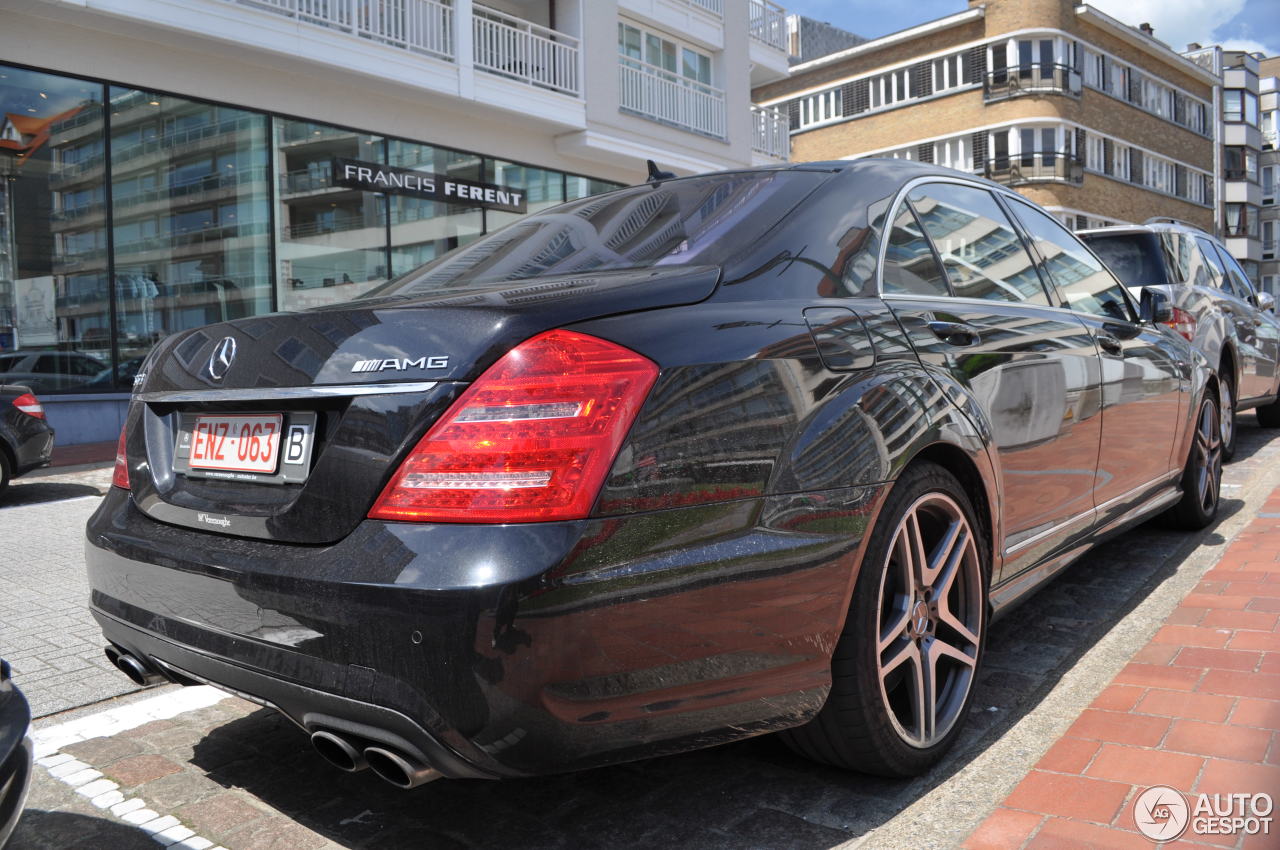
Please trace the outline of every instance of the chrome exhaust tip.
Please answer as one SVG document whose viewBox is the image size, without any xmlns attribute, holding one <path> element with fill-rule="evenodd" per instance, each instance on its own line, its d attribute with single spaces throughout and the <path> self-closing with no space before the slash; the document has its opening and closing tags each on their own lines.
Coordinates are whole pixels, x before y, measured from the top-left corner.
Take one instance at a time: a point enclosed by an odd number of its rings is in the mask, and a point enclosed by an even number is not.
<svg viewBox="0 0 1280 850">
<path fill-rule="evenodd" d="M 382 747 L 369 747 L 364 750 L 364 757 L 369 767 L 382 779 L 400 788 L 408 790 L 442 777 L 439 771 L 418 761 L 413 758 Z"/>
<path fill-rule="evenodd" d="M 167 676 L 155 671 L 137 657 L 114 646 L 105 647 L 105 655 L 111 663 L 137 685 L 143 687 L 168 682 Z"/>
<path fill-rule="evenodd" d="M 320 730 L 311 734 L 311 743 L 320 756 L 334 766 L 346 772 L 358 772 L 369 767 L 363 752 L 344 737 L 326 730 Z"/>
</svg>

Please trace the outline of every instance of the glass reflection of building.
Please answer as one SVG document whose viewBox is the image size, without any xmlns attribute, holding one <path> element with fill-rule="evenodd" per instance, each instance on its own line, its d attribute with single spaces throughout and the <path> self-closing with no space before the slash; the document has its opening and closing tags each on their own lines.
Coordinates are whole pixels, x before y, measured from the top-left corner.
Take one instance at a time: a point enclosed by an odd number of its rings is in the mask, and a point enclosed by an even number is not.
<svg viewBox="0 0 1280 850">
<path fill-rule="evenodd" d="M 615 188 L 618 184 L 422 143 L 148 91 L 127 88 L 0 64 L 0 349 L 71 352 L 44 383 L 57 391 L 119 392 L 127 389 L 146 352 L 165 335 L 209 323 L 348 300 L 389 278 L 519 218 L 516 214 L 333 186 L 330 177 L 332 159 L 342 157 L 525 189 L 530 211 Z"/>
</svg>

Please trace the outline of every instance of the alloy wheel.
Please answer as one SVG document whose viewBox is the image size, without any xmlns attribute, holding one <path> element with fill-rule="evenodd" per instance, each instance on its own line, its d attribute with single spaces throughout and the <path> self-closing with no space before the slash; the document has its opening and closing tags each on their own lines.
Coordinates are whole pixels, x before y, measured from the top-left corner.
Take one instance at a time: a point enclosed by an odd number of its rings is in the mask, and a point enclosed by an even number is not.
<svg viewBox="0 0 1280 850">
<path fill-rule="evenodd" d="M 876 658 L 880 692 L 895 732 L 909 745 L 925 749 L 943 739 L 960 718 L 975 677 L 984 616 L 981 568 L 973 532 L 963 510 L 944 493 L 930 492 L 916 499 L 897 526 L 883 570 L 879 593 Z"/>
<path fill-rule="evenodd" d="M 1221 474 L 1223 439 L 1218 411 L 1214 399 L 1206 399 L 1202 406 L 1196 429 L 1194 449 L 1195 457 L 1196 492 L 1202 509 L 1211 515 L 1219 497 L 1219 482 Z"/>
<path fill-rule="evenodd" d="M 1235 425 L 1235 419 L 1234 400 L 1232 394 L 1232 387 L 1229 380 L 1222 380 L 1219 389 L 1221 396 L 1220 421 L 1220 433 L 1221 443 L 1225 446 L 1231 446 Z"/>
</svg>

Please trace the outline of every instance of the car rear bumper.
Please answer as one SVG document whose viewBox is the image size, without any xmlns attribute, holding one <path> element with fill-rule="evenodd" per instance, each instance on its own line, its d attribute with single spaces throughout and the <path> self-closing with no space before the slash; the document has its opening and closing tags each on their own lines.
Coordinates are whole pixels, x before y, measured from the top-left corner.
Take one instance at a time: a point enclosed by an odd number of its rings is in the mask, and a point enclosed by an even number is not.
<svg viewBox="0 0 1280 850">
<path fill-rule="evenodd" d="M 505 526 L 364 522 L 346 539 L 332 546 L 311 547 L 235 538 L 164 525 L 140 513 L 125 490 L 113 489 L 89 523 L 87 554 L 93 611 L 108 640 L 179 679 L 207 681 L 278 709 L 310 732 L 325 729 L 408 750 L 447 777 L 504 777 L 569 770 L 690 749 L 802 723 L 821 707 L 830 685 L 829 659 L 843 622 L 866 530 L 883 495 L 884 486 L 679 508 L 622 518 Z"/>
<path fill-rule="evenodd" d="M 15 460 L 13 472 L 15 477 L 35 469 L 49 465 L 52 455 L 55 431 L 46 421 L 18 414 L 12 417 L 8 423 L 12 442 L 11 447 Z"/>
</svg>

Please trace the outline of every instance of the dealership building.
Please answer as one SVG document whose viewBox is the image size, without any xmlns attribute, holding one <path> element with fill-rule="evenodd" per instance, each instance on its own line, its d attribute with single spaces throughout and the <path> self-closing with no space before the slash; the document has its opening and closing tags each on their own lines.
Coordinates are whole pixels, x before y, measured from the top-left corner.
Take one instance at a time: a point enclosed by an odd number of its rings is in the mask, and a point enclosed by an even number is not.
<svg viewBox="0 0 1280 850">
<path fill-rule="evenodd" d="M 788 148 L 785 114 L 751 105 L 750 91 L 788 74 L 785 10 L 765 0 L 426 0 L 24 0 L 7 5 L 0 34 L 0 378 L 37 388 L 64 445 L 112 440 L 119 431 L 133 374 L 156 341 L 171 333 L 216 321 L 343 302 L 531 211 L 643 180 L 646 158 L 680 174 L 784 161 Z"/>
</svg>

